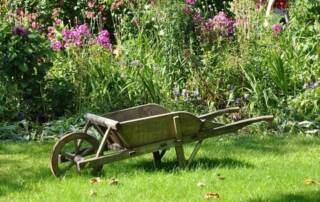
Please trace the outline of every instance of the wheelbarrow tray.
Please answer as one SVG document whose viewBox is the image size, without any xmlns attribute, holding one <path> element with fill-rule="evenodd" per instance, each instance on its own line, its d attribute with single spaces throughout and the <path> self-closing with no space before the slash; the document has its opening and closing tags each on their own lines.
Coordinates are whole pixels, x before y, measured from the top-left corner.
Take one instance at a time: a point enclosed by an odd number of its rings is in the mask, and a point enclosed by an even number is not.
<svg viewBox="0 0 320 202">
<path fill-rule="evenodd" d="M 189 165 L 199 149 L 203 140 L 212 137 L 236 131 L 250 124 L 262 121 L 270 121 L 274 118 L 271 116 L 264 116 L 243 120 L 228 124 L 225 124 L 212 121 L 218 116 L 228 113 L 238 112 L 239 108 L 230 108 L 221 110 L 198 116 L 192 114 L 188 112 L 181 111 L 175 112 L 170 112 L 162 106 L 155 104 L 149 104 L 109 113 L 102 116 L 89 113 L 85 115 L 87 122 L 84 132 L 86 133 L 90 127 L 94 127 L 102 137 L 99 143 L 99 147 L 95 151 L 95 156 L 87 159 L 83 158 L 75 162 L 79 170 L 85 167 L 96 167 L 108 163 L 136 156 L 147 153 L 153 153 L 155 165 L 159 163 L 165 152 L 169 148 L 174 147 L 176 151 L 178 162 L 181 167 Z M 194 141 L 198 142 L 188 160 L 184 157 L 183 145 Z"/>
</svg>

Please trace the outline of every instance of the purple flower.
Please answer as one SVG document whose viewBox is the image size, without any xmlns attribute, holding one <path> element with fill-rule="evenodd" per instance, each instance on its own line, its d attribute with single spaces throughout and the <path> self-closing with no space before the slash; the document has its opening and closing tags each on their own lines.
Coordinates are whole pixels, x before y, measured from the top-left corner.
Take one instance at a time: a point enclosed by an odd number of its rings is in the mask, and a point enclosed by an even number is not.
<svg viewBox="0 0 320 202">
<path fill-rule="evenodd" d="M 63 38 L 65 41 L 69 39 L 71 35 L 71 34 L 70 30 L 64 29 L 62 29 L 61 33 L 63 37 Z"/>
<path fill-rule="evenodd" d="M 218 32 L 219 33 L 224 36 L 232 36 L 235 31 L 235 21 L 229 17 L 223 12 L 219 12 L 218 15 L 215 16 L 209 19 L 208 20 L 205 24 L 206 28 L 209 32 L 214 31 Z"/>
<path fill-rule="evenodd" d="M 53 42 L 51 44 L 52 49 L 55 50 L 59 50 L 63 47 L 62 46 L 61 42 L 57 41 Z"/>
<path fill-rule="evenodd" d="M 98 44 L 99 44 L 105 48 L 111 49 L 112 47 L 111 42 L 110 44 L 109 33 L 107 30 L 103 30 L 99 32 L 97 39 L 96 39 Z"/>
<path fill-rule="evenodd" d="M 195 5 L 196 1 L 197 0 L 185 0 L 185 3 L 191 5 Z"/>
<path fill-rule="evenodd" d="M 280 24 L 274 24 L 273 26 L 272 24 L 272 28 L 274 32 L 274 33 L 279 34 L 282 30 L 282 25 Z"/>
<path fill-rule="evenodd" d="M 76 28 L 76 33 L 77 31 L 80 36 L 81 34 L 85 36 L 90 36 L 91 34 L 91 33 L 87 25 L 85 24 L 83 24 L 81 25 Z"/>
<path fill-rule="evenodd" d="M 28 34 L 28 33 L 27 29 L 22 26 L 16 26 L 12 29 L 12 33 L 15 35 L 24 36 Z"/>
</svg>

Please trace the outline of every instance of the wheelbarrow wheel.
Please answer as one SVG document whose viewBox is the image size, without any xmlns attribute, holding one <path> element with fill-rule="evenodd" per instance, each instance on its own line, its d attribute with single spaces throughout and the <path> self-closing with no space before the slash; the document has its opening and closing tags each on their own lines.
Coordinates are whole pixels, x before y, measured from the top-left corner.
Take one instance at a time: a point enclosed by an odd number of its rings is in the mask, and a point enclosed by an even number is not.
<svg viewBox="0 0 320 202">
<path fill-rule="evenodd" d="M 86 159 L 84 158 L 92 157 L 97 151 L 99 147 L 99 141 L 95 138 L 85 133 L 77 132 L 75 133 L 70 133 L 63 136 L 54 146 L 52 151 L 51 160 L 51 170 L 54 176 L 58 177 L 66 174 L 66 172 L 73 170 L 80 170 L 77 167 L 77 162 Z M 92 169 L 96 172 L 101 171 L 103 166 L 101 165 Z"/>
</svg>

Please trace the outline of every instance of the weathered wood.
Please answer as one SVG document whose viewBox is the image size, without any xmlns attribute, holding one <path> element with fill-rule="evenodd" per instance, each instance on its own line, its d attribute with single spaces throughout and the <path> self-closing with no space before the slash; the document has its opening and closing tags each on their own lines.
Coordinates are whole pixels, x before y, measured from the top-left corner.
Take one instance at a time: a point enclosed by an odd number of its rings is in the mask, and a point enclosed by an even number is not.
<svg viewBox="0 0 320 202">
<path fill-rule="evenodd" d="M 118 111 L 107 114 L 103 117 L 91 114 L 86 115 L 88 121 L 84 129 L 86 131 L 91 127 L 95 127 L 100 134 L 103 135 L 100 143 L 93 137 L 86 134 L 74 134 L 61 139 L 54 148 L 53 156 L 51 164 L 53 174 L 57 176 L 65 172 L 64 170 L 59 170 L 58 163 L 64 161 L 69 161 L 77 165 L 79 169 L 85 167 L 102 168 L 103 163 L 108 163 L 141 155 L 147 153 L 153 153 L 154 165 L 158 166 L 166 150 L 174 146 L 180 167 L 190 166 L 191 163 L 200 149 L 203 140 L 209 138 L 229 133 L 234 132 L 250 124 L 262 121 L 270 121 L 274 118 L 271 116 L 264 116 L 240 121 L 225 125 L 221 123 L 213 122 L 209 120 L 226 113 L 238 112 L 239 108 L 231 108 L 218 111 L 196 117 L 192 114 L 185 112 L 169 112 L 164 108 L 158 105 L 152 104 L 150 105 L 145 105 Z M 66 143 L 71 140 L 77 143 L 73 153 L 71 150 L 71 155 L 66 154 L 63 156 L 59 152 Z M 183 144 L 198 141 L 188 160 L 186 160 L 183 148 Z M 80 143 L 78 147 L 78 139 L 83 139 L 88 141 L 92 146 L 88 148 L 82 148 Z M 95 154 L 95 157 L 87 158 L 90 154 Z M 78 154 L 73 157 L 70 156 L 74 154 Z M 104 153 L 105 149 L 109 152 Z M 113 150 L 110 152 L 108 148 Z"/>
<path fill-rule="evenodd" d="M 109 113 L 102 115 L 105 117 L 121 122 L 130 120 L 135 119 L 153 116 L 162 114 L 169 113 L 169 111 L 163 107 L 157 104 L 145 104 L 147 105 L 142 105 L 135 107 L 130 108 Z"/>
<path fill-rule="evenodd" d="M 178 116 L 180 117 L 180 121 L 183 123 L 183 127 L 181 127 L 181 131 L 184 136 L 189 136 L 193 135 L 199 131 L 201 127 L 202 123 L 200 119 L 189 113 L 185 112 L 174 112 L 172 113 L 163 114 L 144 118 L 143 118 L 122 122 L 121 123 L 118 131 L 121 136 L 128 144 L 124 146 L 128 148 L 133 148 L 139 146 L 162 141 L 175 138 L 174 130 L 173 117 Z"/>
<path fill-rule="evenodd" d="M 102 139 L 96 154 L 96 157 L 98 157 L 102 155 L 108 140 L 108 137 L 110 133 L 111 129 L 111 127 L 108 127 Z"/>
<path fill-rule="evenodd" d="M 211 120 L 215 118 L 216 117 L 220 116 L 227 113 L 234 113 L 239 111 L 241 109 L 237 107 L 232 107 L 234 108 L 230 108 L 219 110 L 217 110 L 217 111 L 202 115 L 198 116 L 198 118 L 207 120 Z"/>
<path fill-rule="evenodd" d="M 203 140 L 199 140 L 201 141 L 198 141 L 188 160 L 187 163 L 187 167 L 191 167 L 190 166 L 193 160 L 200 148 Z"/>
<path fill-rule="evenodd" d="M 263 116 L 259 117 L 243 120 L 228 124 L 218 127 L 212 129 L 208 129 L 204 131 L 200 132 L 207 138 L 214 136 L 217 136 L 223 134 L 229 133 L 231 132 L 235 132 L 240 129 L 251 124 L 258 122 L 264 121 L 268 121 L 268 122 L 273 120 L 273 116 Z"/>
<path fill-rule="evenodd" d="M 182 136 L 181 125 L 179 116 L 175 116 L 174 118 L 173 116 L 174 128 L 174 132 L 176 139 L 177 145 L 176 143 L 175 149 L 177 158 L 179 165 L 181 168 L 185 167 L 186 161 L 183 148 Z"/>
<path fill-rule="evenodd" d="M 177 143 L 175 139 L 171 139 L 169 140 L 165 140 L 160 142 L 147 144 L 142 146 L 137 147 L 133 149 L 127 149 L 117 152 L 96 158 L 85 159 L 77 164 L 86 167 L 94 167 L 98 165 L 102 165 L 102 164 L 130 158 L 144 154 L 156 151 L 168 149 L 176 145 Z M 190 136 L 185 136 L 183 139 L 183 144 L 185 144 L 196 141 L 203 140 L 209 138 L 214 137 L 236 131 L 241 128 L 252 123 L 263 121 L 271 121 L 273 117 L 271 116 L 264 116 L 250 119 L 249 118 L 247 123 L 245 120 L 222 126 L 219 130 L 211 129 L 213 130 L 202 131 L 203 135 L 199 136 L 198 135 Z M 228 125 L 232 125 L 232 129 L 226 130 L 228 127 Z M 130 155 L 133 150 L 134 153 Z M 201 137 L 201 139 L 198 138 Z"/>
<path fill-rule="evenodd" d="M 95 115 L 93 114 L 87 113 L 85 116 L 86 119 L 94 124 L 95 124 L 105 127 L 109 127 L 115 130 L 116 130 L 118 125 L 119 125 L 119 122 L 111 119 L 100 116 Z"/>
</svg>

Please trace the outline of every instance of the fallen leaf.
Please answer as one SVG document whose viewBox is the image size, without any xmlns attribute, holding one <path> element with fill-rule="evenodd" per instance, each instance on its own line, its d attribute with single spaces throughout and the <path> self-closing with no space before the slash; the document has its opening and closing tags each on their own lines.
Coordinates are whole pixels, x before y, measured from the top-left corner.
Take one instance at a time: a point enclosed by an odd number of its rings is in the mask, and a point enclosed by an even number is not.
<svg viewBox="0 0 320 202">
<path fill-rule="evenodd" d="M 204 184 L 205 183 L 199 182 L 197 184 L 198 187 L 204 187 L 206 185 Z"/>
<path fill-rule="evenodd" d="M 311 185 L 320 184 L 320 182 L 316 180 L 310 179 L 305 179 L 304 182 L 305 185 Z"/>
<path fill-rule="evenodd" d="M 97 194 L 98 193 L 94 190 L 90 190 L 90 191 L 89 195 L 92 196 L 96 196 Z"/>
<path fill-rule="evenodd" d="M 109 183 L 109 185 L 118 185 L 119 184 L 119 180 L 115 179 L 117 178 L 112 178 Z"/>
<path fill-rule="evenodd" d="M 226 178 L 222 176 L 218 176 L 219 181 L 220 180 L 224 180 Z"/>
<path fill-rule="evenodd" d="M 216 199 L 220 198 L 219 194 L 215 192 L 210 192 L 206 193 L 204 198 L 207 199 Z"/>
<path fill-rule="evenodd" d="M 91 184 L 98 184 L 102 182 L 100 181 L 102 181 L 100 177 L 93 177 L 95 178 L 91 178 L 90 181 Z"/>
</svg>

